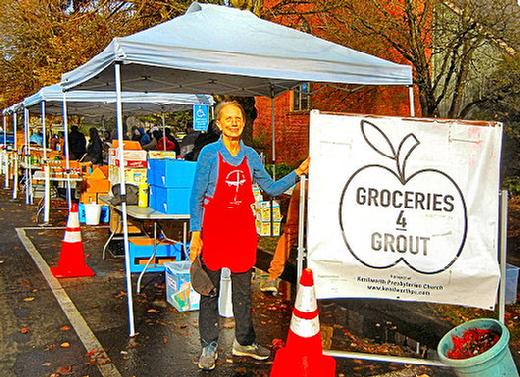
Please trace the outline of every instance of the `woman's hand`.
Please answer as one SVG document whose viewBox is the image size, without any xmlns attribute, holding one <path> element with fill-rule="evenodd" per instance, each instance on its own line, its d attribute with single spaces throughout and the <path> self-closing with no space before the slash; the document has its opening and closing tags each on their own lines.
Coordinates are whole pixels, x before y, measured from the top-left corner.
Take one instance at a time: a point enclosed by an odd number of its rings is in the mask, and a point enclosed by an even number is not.
<svg viewBox="0 0 520 377">
<path fill-rule="evenodd" d="M 203 243 L 201 237 L 201 232 L 199 231 L 193 231 L 191 236 L 190 245 L 190 261 L 193 262 L 201 253 L 202 249 L 202 245 Z"/>
<path fill-rule="evenodd" d="M 310 156 L 308 156 L 299 166 L 295 171 L 298 176 L 300 176 L 304 174 L 307 175 L 309 170 L 310 160 Z"/>
</svg>

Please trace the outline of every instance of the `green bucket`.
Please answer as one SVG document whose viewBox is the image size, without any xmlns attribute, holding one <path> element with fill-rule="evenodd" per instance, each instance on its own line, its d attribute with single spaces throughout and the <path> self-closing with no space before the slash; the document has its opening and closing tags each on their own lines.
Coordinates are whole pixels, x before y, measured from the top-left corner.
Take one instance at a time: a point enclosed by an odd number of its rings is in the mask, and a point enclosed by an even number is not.
<svg viewBox="0 0 520 377">
<path fill-rule="evenodd" d="M 500 322 L 494 319 L 487 318 L 468 321 L 454 328 L 444 335 L 438 345 L 437 350 L 440 360 L 445 364 L 454 368 L 454 370 L 459 377 L 519 377 L 519 375 L 508 346 L 510 335 L 508 329 Z M 447 357 L 447 353 L 454 347 L 452 340 L 452 336 L 462 337 L 463 333 L 469 329 L 475 329 L 492 330 L 501 335 L 497 343 L 487 351 L 474 357 L 466 359 L 451 359 Z"/>
</svg>

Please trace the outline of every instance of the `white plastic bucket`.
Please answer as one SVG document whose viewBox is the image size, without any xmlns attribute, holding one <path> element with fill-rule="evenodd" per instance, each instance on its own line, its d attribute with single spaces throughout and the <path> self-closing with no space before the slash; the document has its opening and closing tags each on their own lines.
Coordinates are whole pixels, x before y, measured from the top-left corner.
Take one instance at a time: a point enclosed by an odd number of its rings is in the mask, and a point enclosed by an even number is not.
<svg viewBox="0 0 520 377">
<path fill-rule="evenodd" d="M 89 225 L 97 225 L 100 223 L 101 209 L 102 206 L 94 203 L 90 204 L 85 204 L 85 214 L 86 224 Z"/>
<path fill-rule="evenodd" d="M 220 284 L 219 299 L 218 303 L 220 316 L 224 317 L 229 318 L 233 317 L 232 292 L 231 271 L 227 268 L 222 268 Z"/>
</svg>

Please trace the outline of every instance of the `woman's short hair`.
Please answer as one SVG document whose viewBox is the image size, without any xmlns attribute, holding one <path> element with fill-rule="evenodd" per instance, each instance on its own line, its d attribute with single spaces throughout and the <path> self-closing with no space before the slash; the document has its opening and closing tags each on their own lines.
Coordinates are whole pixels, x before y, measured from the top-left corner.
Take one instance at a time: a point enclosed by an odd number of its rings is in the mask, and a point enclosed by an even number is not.
<svg viewBox="0 0 520 377">
<path fill-rule="evenodd" d="M 215 108 L 215 119 L 218 120 L 220 116 L 220 114 L 223 108 L 228 105 L 233 105 L 240 109 L 244 122 L 246 121 L 246 116 L 245 111 L 243 107 L 239 102 L 235 101 L 224 101 L 219 103 L 218 103 L 216 107 Z"/>
</svg>

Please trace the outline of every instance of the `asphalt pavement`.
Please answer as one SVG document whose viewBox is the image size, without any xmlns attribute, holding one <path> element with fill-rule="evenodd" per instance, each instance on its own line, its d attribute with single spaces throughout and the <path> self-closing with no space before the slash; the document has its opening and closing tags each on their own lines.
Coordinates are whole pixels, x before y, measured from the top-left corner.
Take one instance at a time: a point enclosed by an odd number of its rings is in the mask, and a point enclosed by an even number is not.
<svg viewBox="0 0 520 377">
<path fill-rule="evenodd" d="M 231 346 L 234 336 L 234 320 L 222 318 L 218 365 L 213 372 L 202 372 L 196 367 L 200 349 L 198 333 L 197 312 L 177 312 L 165 299 L 164 273 L 149 273 L 145 275 L 141 294 L 135 292 L 137 277 L 132 275 L 136 336 L 129 338 L 128 306 L 123 258 L 117 257 L 102 258 L 102 247 L 109 234 L 107 226 L 82 226 L 81 231 L 87 264 L 95 271 L 96 277 L 56 279 L 50 274 L 49 267 L 57 264 L 65 230 L 66 212 L 58 210 L 51 211 L 51 226 L 43 227 L 35 223 L 36 205 L 25 205 L 24 198 L 11 200 L 11 191 L 0 189 L 0 319 L 0 377 L 67 376 L 111 377 L 128 376 L 268 376 L 273 362 L 273 356 L 265 363 L 231 355 Z M 319 303 L 323 342 L 328 347 L 420 357 L 428 354 L 428 344 L 419 343 L 397 331 L 393 323 L 377 323 L 377 319 L 362 314 L 370 311 L 370 302 L 361 313 L 351 309 L 348 305 L 362 305 L 354 302 L 328 301 Z M 294 299 L 294 287 L 285 281 L 278 296 L 268 295 L 259 291 L 260 270 L 253 287 L 254 319 L 256 326 L 258 342 L 273 349 L 286 338 Z M 388 377 L 429 376 L 454 376 L 449 369 L 346 359 L 337 359 L 337 376 L 383 376 Z M 367 339 L 355 335 L 357 329 L 368 334 L 370 325 L 375 327 Z M 266 255 L 260 255 L 259 260 L 266 260 Z"/>
</svg>

